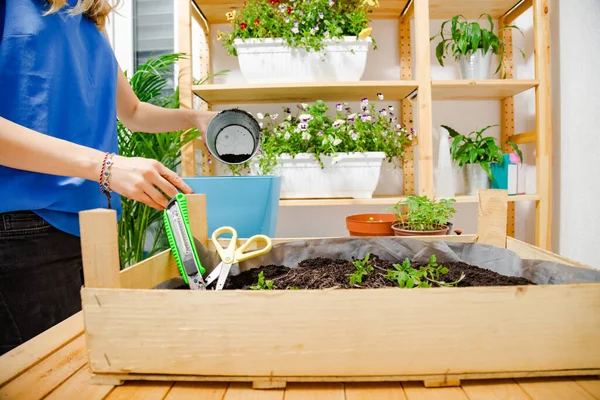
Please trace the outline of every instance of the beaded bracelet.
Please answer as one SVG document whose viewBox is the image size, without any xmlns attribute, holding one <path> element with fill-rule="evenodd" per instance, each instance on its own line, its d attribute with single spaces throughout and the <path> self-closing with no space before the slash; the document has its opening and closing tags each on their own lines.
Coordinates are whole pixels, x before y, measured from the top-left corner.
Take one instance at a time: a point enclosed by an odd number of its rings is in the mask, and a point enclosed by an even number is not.
<svg viewBox="0 0 600 400">
<path fill-rule="evenodd" d="M 110 192 L 112 191 L 110 188 L 110 180 L 111 168 L 113 164 L 112 159 L 115 154 L 113 153 L 106 153 L 104 157 L 101 169 L 100 177 L 99 181 L 100 185 L 100 191 L 105 194 L 107 198 L 108 208 L 111 209 L 111 197 Z"/>
</svg>

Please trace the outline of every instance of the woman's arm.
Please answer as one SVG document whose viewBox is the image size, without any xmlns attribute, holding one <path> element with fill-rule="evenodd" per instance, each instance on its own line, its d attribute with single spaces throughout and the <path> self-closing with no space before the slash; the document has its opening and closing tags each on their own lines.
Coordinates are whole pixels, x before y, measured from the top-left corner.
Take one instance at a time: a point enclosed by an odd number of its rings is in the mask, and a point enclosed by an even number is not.
<svg viewBox="0 0 600 400">
<path fill-rule="evenodd" d="M 143 102 L 140 102 L 119 66 L 118 73 L 117 106 L 117 114 L 120 121 L 131 131 L 138 132 L 158 133 L 185 130 L 191 128 L 196 127 L 203 133 L 205 132 L 211 119 L 217 113 L 196 110 L 182 109 L 172 109 L 164 108 Z"/>
<path fill-rule="evenodd" d="M 103 152 L 37 132 L 0 117 L 0 165 L 16 169 L 55 175 L 77 177 L 98 182 L 104 156 Z M 115 156 L 113 160 L 113 166 L 111 171 L 110 186 L 112 190 L 128 198 L 139 201 L 158 209 L 164 209 L 169 201 L 158 189 L 171 198 L 177 194 L 177 188 L 187 194 L 193 193 L 191 188 L 176 174 L 157 161 L 143 158 L 130 158 Z"/>
</svg>

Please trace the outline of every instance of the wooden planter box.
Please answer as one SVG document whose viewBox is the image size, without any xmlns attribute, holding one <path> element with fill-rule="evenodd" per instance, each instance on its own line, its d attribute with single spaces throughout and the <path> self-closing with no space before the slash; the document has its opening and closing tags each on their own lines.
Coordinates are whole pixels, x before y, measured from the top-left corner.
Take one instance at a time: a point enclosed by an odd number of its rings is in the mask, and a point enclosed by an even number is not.
<svg viewBox="0 0 600 400">
<path fill-rule="evenodd" d="M 125 380 L 251 381 L 256 388 L 283 387 L 288 381 L 373 381 L 424 380 L 427 386 L 456 385 L 463 379 L 600 374 L 600 284 L 548 285 L 518 287 L 348 290 L 300 291 L 192 291 L 148 289 L 179 275 L 171 253 L 167 251 L 123 271 L 119 270 L 115 211 L 93 210 L 81 214 L 83 256 L 86 285 L 82 290 L 83 310 L 91 370 L 95 382 L 117 384 Z M 571 265 L 580 264 L 505 236 L 507 199 L 505 190 L 480 192 L 479 235 L 428 237 L 418 239 L 487 243 L 507 247 L 522 257 L 555 261 Z M 200 241 L 208 245 L 204 196 L 189 196 L 192 230 Z"/>
</svg>

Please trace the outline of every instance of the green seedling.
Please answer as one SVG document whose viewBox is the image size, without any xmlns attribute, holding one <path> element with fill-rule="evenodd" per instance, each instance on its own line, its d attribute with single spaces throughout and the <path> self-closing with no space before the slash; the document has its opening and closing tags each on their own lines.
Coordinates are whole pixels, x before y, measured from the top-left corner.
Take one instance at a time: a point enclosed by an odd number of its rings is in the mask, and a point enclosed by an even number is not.
<svg viewBox="0 0 600 400">
<path fill-rule="evenodd" d="M 400 288 L 409 288 L 418 287 L 427 288 L 432 286 L 426 279 L 426 272 L 420 269 L 416 269 L 411 266 L 410 260 L 407 257 L 402 264 L 393 264 L 393 270 L 388 270 L 387 278 L 392 281 L 396 282 Z"/>
<path fill-rule="evenodd" d="M 350 275 L 350 285 L 354 285 L 362 283 L 363 277 L 367 275 L 375 269 L 369 263 L 370 254 L 368 253 L 363 260 L 355 260 L 353 263 L 356 269 L 354 273 Z"/>
<path fill-rule="evenodd" d="M 252 290 L 273 290 L 273 284 L 274 284 L 272 280 L 265 280 L 263 271 L 261 271 L 258 276 L 258 281 L 257 285 L 250 286 Z"/>
</svg>

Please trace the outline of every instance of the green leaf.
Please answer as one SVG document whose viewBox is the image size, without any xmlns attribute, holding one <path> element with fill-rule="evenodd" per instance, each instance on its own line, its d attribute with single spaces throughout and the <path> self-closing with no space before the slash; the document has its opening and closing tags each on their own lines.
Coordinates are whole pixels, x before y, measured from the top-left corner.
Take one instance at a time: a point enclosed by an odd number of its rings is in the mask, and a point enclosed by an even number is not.
<svg viewBox="0 0 600 400">
<path fill-rule="evenodd" d="M 516 143 L 512 142 L 513 141 L 508 141 L 507 144 L 509 144 L 518 155 L 521 163 L 523 162 L 523 156 L 522 152 Z"/>
<path fill-rule="evenodd" d="M 479 25 L 480 24 L 474 23 L 472 26 L 472 31 L 471 46 L 473 50 L 474 51 L 478 49 L 481 39 L 481 29 Z"/>
<path fill-rule="evenodd" d="M 446 42 L 442 41 L 436 46 L 436 57 L 438 61 L 441 66 L 444 66 L 443 62 L 444 52 L 444 47 L 445 43 Z"/>
</svg>

